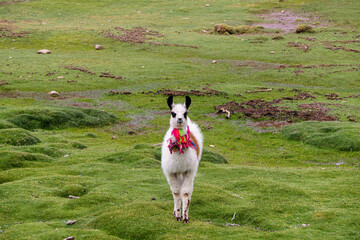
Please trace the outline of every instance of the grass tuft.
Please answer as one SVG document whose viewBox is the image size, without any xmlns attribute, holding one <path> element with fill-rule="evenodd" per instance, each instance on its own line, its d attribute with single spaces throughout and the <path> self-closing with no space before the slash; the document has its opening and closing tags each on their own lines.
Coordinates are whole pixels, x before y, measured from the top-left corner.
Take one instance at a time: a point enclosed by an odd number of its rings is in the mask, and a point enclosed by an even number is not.
<svg viewBox="0 0 360 240">
<path fill-rule="evenodd" d="M 214 32 L 219 34 L 226 35 L 231 35 L 236 34 L 234 35 L 241 34 L 256 33 L 261 31 L 265 28 L 261 26 L 231 26 L 224 24 L 218 24 L 214 26 Z"/>
<path fill-rule="evenodd" d="M 34 153 L 30 153 L 14 151 L 0 151 L 0 168 L 1 170 L 5 170 L 18 167 L 23 167 L 28 165 L 27 162 L 30 161 L 47 161 L 51 160 L 51 158 L 42 154 Z"/>
<path fill-rule="evenodd" d="M 224 157 L 221 155 L 217 153 L 212 152 L 208 150 L 204 149 L 203 152 L 202 156 L 201 161 L 204 161 L 219 164 L 228 163 L 228 160 Z"/>
<path fill-rule="evenodd" d="M 19 127 L 26 129 L 59 129 L 69 127 L 88 127 L 103 126 L 115 122 L 116 118 L 115 115 L 102 111 L 91 109 L 87 109 L 66 107 L 46 107 L 40 108 L 28 107 L 23 108 L 19 108 L 15 110 L 3 110 L 3 112 L 0 112 L 0 116 L 3 115 L 7 121 Z"/>
<path fill-rule="evenodd" d="M 38 138 L 30 133 L 30 132 L 20 128 L 12 128 L 10 129 L 4 129 L 0 130 L 0 144 L 7 144 L 17 146 L 28 145 L 32 145 L 42 142 Z"/>
<path fill-rule="evenodd" d="M 10 123 L 9 122 L 4 120 L 0 120 L 0 129 L 17 128 L 16 127 L 14 124 Z"/>
<path fill-rule="evenodd" d="M 294 32 L 299 33 L 313 33 L 315 32 L 312 26 L 304 24 L 297 26 L 296 31 Z"/>
<path fill-rule="evenodd" d="M 355 123 L 335 122 L 303 122 L 294 125 L 290 125 L 285 127 L 281 130 L 281 134 L 288 139 L 301 141 L 308 144 L 316 146 L 322 148 L 331 148 L 344 151 L 360 151 L 360 124 Z"/>
</svg>

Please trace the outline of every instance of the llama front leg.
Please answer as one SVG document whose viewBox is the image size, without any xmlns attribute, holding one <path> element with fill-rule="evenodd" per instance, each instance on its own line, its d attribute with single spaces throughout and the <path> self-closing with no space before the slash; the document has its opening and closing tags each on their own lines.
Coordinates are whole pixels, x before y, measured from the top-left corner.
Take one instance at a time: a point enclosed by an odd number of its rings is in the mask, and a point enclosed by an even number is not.
<svg viewBox="0 0 360 240">
<path fill-rule="evenodd" d="M 185 172 L 183 176 L 183 183 L 181 191 L 182 192 L 183 218 L 183 223 L 189 223 L 189 210 L 191 199 L 193 188 L 194 179 L 195 175 L 195 172 Z"/>
<path fill-rule="evenodd" d="M 176 221 L 181 221 L 181 192 L 182 178 L 183 177 L 178 174 L 170 174 L 168 177 L 169 184 L 173 195 L 174 203 L 174 210 L 173 214 L 175 218 Z"/>
</svg>

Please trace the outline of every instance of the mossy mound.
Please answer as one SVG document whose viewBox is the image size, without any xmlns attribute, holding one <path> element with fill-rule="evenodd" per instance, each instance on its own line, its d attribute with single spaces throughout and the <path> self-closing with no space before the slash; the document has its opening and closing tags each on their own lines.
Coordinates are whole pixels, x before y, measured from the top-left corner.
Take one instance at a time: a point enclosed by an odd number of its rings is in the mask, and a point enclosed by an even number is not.
<svg viewBox="0 0 360 240">
<path fill-rule="evenodd" d="M 261 26 L 229 26 L 225 24 L 218 24 L 214 26 L 214 32 L 219 34 L 228 35 L 239 34 L 256 33 L 261 31 L 265 28 Z"/>
<path fill-rule="evenodd" d="M 28 145 L 32 145 L 42 142 L 38 138 L 31 134 L 30 132 L 20 128 L 12 128 L 8 129 L 0 129 L 0 144 L 7 144 L 17 146 Z"/>
<path fill-rule="evenodd" d="M 103 126 L 115 122 L 116 116 L 112 114 L 102 111 L 92 109 L 88 109 L 67 107 L 43 107 L 41 108 L 29 107 L 12 110 L 4 110 L 0 111 L 0 117 L 17 126 L 26 129 L 59 129 L 69 127 L 88 127 Z"/>
<path fill-rule="evenodd" d="M 23 150 L 22 151 L 33 153 L 39 153 L 55 158 L 60 157 L 65 155 L 65 152 L 62 151 L 55 147 L 47 146 L 30 146 L 32 147 L 27 147 Z"/>
<path fill-rule="evenodd" d="M 0 129 L 17 128 L 16 127 L 14 124 L 10 123 L 9 122 L 4 120 L 0 120 Z"/>
<path fill-rule="evenodd" d="M 204 161 L 219 164 L 228 163 L 228 160 L 220 154 L 209 151 L 206 149 L 204 149 L 202 155 L 201 161 Z"/>
<path fill-rule="evenodd" d="M 280 132 L 286 139 L 296 140 L 322 148 L 330 148 L 345 151 L 360 151 L 360 124 L 356 123 L 334 122 L 310 122 L 304 122 L 284 127 Z"/>
<path fill-rule="evenodd" d="M 71 146 L 78 149 L 84 149 L 88 147 L 86 145 L 79 142 L 72 142 Z"/>
<path fill-rule="evenodd" d="M 315 32 L 312 26 L 304 24 L 302 25 L 297 26 L 296 31 L 294 32 L 299 33 L 313 33 Z"/>
<path fill-rule="evenodd" d="M 59 191 L 57 193 L 58 196 L 68 198 L 69 196 L 70 195 L 78 197 L 83 195 L 86 194 L 86 187 L 79 184 L 74 184 L 74 183 L 72 184 L 67 184 L 63 185 Z"/>
<path fill-rule="evenodd" d="M 52 159 L 46 155 L 35 153 L 20 152 L 14 151 L 0 151 L 0 169 L 3 170 L 9 169 L 17 167 L 21 167 L 26 166 L 26 162 L 31 161 L 49 161 Z"/>
<path fill-rule="evenodd" d="M 158 167 L 160 166 L 159 155 L 161 156 L 161 152 L 160 148 L 156 149 L 153 146 L 145 144 L 138 144 L 134 146 L 134 148 L 130 150 L 112 154 L 101 159 L 102 160 L 115 163 L 124 163 L 128 164 L 132 167 L 139 167 L 139 168 L 143 167 L 147 168 Z"/>
</svg>

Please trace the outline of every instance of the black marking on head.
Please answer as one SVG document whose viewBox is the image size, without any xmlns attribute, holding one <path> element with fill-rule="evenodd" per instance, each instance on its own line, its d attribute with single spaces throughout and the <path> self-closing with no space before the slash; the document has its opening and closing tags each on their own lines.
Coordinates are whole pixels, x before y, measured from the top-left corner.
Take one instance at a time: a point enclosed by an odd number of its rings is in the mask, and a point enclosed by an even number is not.
<svg viewBox="0 0 360 240">
<path fill-rule="evenodd" d="M 169 96 L 167 100 L 167 103 L 170 109 L 171 110 L 172 110 L 173 104 L 173 96 Z"/>
<path fill-rule="evenodd" d="M 175 118 L 176 117 L 176 113 L 175 112 L 171 112 L 172 117 Z"/>
<path fill-rule="evenodd" d="M 188 109 L 191 104 L 191 98 L 188 96 L 186 96 L 186 98 L 185 105 L 187 109 Z"/>
<path fill-rule="evenodd" d="M 187 119 L 187 114 L 189 113 L 185 112 L 184 114 L 184 118 Z"/>
</svg>

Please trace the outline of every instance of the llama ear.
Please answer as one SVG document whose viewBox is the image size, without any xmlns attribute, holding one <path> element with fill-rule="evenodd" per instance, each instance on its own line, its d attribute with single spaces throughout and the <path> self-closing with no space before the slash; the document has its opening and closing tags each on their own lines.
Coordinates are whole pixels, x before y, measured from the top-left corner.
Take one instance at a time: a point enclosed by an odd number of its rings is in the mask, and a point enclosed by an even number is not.
<svg viewBox="0 0 360 240">
<path fill-rule="evenodd" d="M 186 98 L 185 105 L 187 109 L 188 109 L 191 104 L 191 98 L 188 96 L 186 96 Z"/>
<path fill-rule="evenodd" d="M 171 111 L 173 107 L 173 96 L 169 96 L 167 100 L 167 103 L 170 109 Z"/>
</svg>

